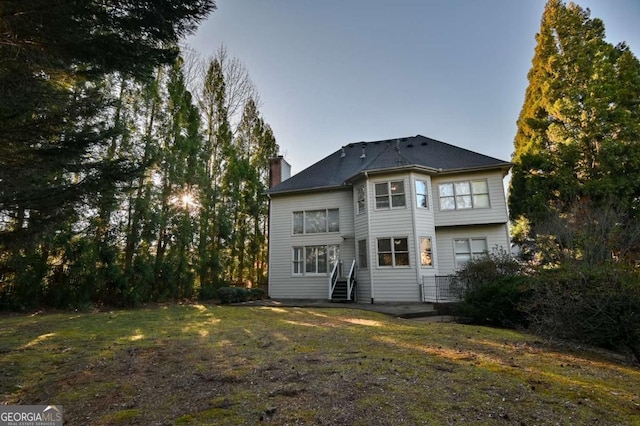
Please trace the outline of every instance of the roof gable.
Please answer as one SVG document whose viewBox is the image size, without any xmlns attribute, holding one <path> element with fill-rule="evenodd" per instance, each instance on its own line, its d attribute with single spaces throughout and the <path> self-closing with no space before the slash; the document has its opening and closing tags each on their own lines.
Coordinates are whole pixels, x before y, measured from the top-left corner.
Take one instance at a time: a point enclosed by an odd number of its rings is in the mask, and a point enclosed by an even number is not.
<svg viewBox="0 0 640 426">
<path fill-rule="evenodd" d="M 417 168 L 437 173 L 484 169 L 501 169 L 505 171 L 510 168 L 511 163 L 494 158 L 423 136 L 419 135 L 413 137 L 369 142 L 350 143 L 304 170 L 270 189 L 269 194 L 327 189 L 346 185 L 352 179 L 365 172 L 377 172 Z"/>
</svg>

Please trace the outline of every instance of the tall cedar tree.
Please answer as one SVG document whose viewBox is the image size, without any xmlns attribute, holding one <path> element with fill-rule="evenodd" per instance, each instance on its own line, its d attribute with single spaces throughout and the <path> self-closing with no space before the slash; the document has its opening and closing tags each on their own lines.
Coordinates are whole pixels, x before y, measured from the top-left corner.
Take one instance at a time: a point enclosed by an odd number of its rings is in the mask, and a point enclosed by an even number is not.
<svg viewBox="0 0 640 426">
<path fill-rule="evenodd" d="M 536 35 L 537 44 L 528 77 L 529 83 L 518 122 L 513 159 L 514 165 L 509 198 L 510 215 L 512 219 L 526 218 L 532 225 L 532 231 L 551 214 L 569 211 L 576 203 L 589 201 L 600 203 L 614 196 L 630 217 L 636 216 L 640 198 L 640 63 L 624 43 L 614 46 L 604 41 L 605 32 L 602 20 L 590 18 L 590 12 L 573 3 L 566 4 L 560 0 L 548 0 L 542 17 L 540 32 Z"/>
<path fill-rule="evenodd" d="M 122 0 L 111 2 L 63 0 L 5 0 L 0 7 L 0 145 L 0 242 L 22 244 L 26 235 L 41 236 L 58 227 L 76 212 L 79 203 L 127 178 L 138 169 L 139 165 L 102 155 L 110 142 L 121 130 L 117 123 L 106 118 L 117 102 L 102 86 L 103 77 L 117 72 L 127 77 L 148 78 L 158 64 L 171 63 L 178 55 L 177 42 L 181 37 L 194 31 L 196 27 L 215 7 L 214 0 L 158 0 L 150 1 Z"/>
</svg>

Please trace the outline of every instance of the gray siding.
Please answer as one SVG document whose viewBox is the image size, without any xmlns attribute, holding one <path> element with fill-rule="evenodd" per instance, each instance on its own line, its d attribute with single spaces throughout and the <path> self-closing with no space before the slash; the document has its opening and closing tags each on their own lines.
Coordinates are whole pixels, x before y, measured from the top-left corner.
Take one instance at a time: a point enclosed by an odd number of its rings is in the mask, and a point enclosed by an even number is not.
<svg viewBox="0 0 640 426">
<path fill-rule="evenodd" d="M 434 209 L 436 226 L 444 226 L 478 224 L 507 223 L 508 218 L 503 180 L 501 171 L 497 171 L 491 172 L 435 176 L 432 179 L 432 191 L 434 202 Z M 455 210 L 440 210 L 439 199 L 438 184 L 442 183 L 462 181 L 473 179 L 487 179 L 490 201 L 490 208 Z"/>
<path fill-rule="evenodd" d="M 453 242 L 455 238 L 486 238 L 489 251 L 498 245 L 508 249 L 509 244 L 506 203 L 501 171 L 440 176 L 408 171 L 404 173 L 370 176 L 343 190 L 276 196 L 271 199 L 270 234 L 269 295 L 274 298 L 303 298 L 328 299 L 328 274 L 300 276 L 292 274 L 292 247 L 297 246 L 322 245 L 341 245 L 340 255 L 346 273 L 356 255 L 357 240 L 367 239 L 368 267 L 358 269 L 358 301 L 363 302 L 373 301 L 381 302 L 420 301 L 420 284 L 424 276 L 452 274 L 456 269 Z M 438 183 L 459 181 L 470 179 L 487 179 L 490 199 L 490 208 L 479 209 L 439 211 Z M 321 209 L 340 208 L 340 232 L 308 235 L 292 235 L 292 211 Z M 408 242 L 410 266 L 379 267 L 377 256 L 377 239 L 406 236 Z M 404 180 L 406 206 L 401 208 L 375 209 L 375 183 L 391 180 Z M 419 240 L 420 236 L 431 237 L 434 267 L 422 267 L 420 263 L 420 251 Z M 415 180 L 424 180 L 429 184 L 428 208 L 418 208 L 415 191 Z M 365 182 L 366 194 L 366 213 L 356 214 L 357 202 L 356 187 Z"/>
<path fill-rule="evenodd" d="M 431 176 L 427 175 L 414 173 L 412 177 L 413 186 L 412 184 L 413 198 L 412 205 L 415 210 L 414 216 L 415 224 L 415 260 L 417 267 L 417 275 L 416 280 L 421 281 L 423 275 L 436 275 L 438 266 L 438 257 L 436 240 L 435 219 L 434 213 L 435 209 L 435 203 L 437 203 L 437 196 L 434 197 L 431 181 Z M 432 242 L 433 267 L 421 267 L 420 237 L 430 237 Z M 418 207 L 415 191 L 415 180 L 427 181 L 428 192 L 428 207 L 424 208 Z"/>
<path fill-rule="evenodd" d="M 416 262 L 413 208 L 413 185 L 410 173 L 400 175 L 378 176 L 369 179 L 369 192 L 372 196 L 368 200 L 368 209 L 370 216 L 370 247 L 371 251 L 370 264 L 373 279 L 372 298 L 377 302 L 412 301 L 419 301 L 419 288 L 417 284 L 416 267 Z M 410 265 L 395 267 L 378 267 L 377 250 L 377 238 L 404 237 L 408 238 Z M 404 180 L 406 199 L 406 207 L 402 208 L 385 209 L 375 210 L 374 183 L 384 182 L 390 180 Z"/>
<path fill-rule="evenodd" d="M 269 245 L 270 249 L 269 270 L 269 295 L 273 298 L 287 298 L 292 299 L 301 298 L 328 299 L 328 274 L 298 276 L 293 274 L 292 265 L 292 247 L 297 246 L 322 245 L 340 245 L 340 257 L 344 264 L 350 266 L 351 262 L 355 257 L 352 192 L 348 190 L 317 193 L 290 195 L 273 197 L 271 201 L 270 220 L 270 232 Z M 293 211 L 339 208 L 340 231 L 335 233 L 326 233 L 299 235 L 293 235 Z"/>
<path fill-rule="evenodd" d="M 485 225 L 465 227 L 437 228 L 436 232 L 437 236 L 438 264 L 438 275 L 446 275 L 454 273 L 456 270 L 454 248 L 454 239 L 461 238 L 487 238 L 487 247 L 490 252 L 497 247 L 501 247 L 507 250 L 509 249 L 508 229 L 506 224 L 500 224 L 498 225 Z"/>
<path fill-rule="evenodd" d="M 357 275 L 357 300 L 362 303 L 370 302 L 371 298 L 371 268 L 373 259 L 371 253 L 371 240 L 369 236 L 369 227 L 368 223 L 371 206 L 371 188 L 365 180 L 354 183 L 353 188 L 354 221 L 355 239 L 355 244 L 358 240 L 367 239 L 367 254 L 368 266 L 364 268 L 359 267 Z M 357 214 L 357 186 L 365 184 L 365 193 L 366 211 L 361 214 Z"/>
</svg>

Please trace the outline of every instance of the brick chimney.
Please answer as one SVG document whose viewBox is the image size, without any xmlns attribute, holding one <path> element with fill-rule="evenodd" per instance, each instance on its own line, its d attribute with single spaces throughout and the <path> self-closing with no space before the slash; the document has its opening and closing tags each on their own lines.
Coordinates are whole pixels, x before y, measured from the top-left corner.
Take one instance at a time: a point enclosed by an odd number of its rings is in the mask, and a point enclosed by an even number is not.
<svg viewBox="0 0 640 426">
<path fill-rule="evenodd" d="M 269 180 L 269 189 L 277 185 L 291 176 L 291 167 L 281 154 L 278 157 L 270 159 Z"/>
</svg>

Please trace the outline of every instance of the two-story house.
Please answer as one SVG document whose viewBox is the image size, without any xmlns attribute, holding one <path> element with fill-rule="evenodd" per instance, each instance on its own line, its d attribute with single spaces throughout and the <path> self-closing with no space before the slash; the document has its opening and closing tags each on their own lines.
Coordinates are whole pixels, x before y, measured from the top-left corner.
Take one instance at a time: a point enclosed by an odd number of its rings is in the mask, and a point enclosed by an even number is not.
<svg viewBox="0 0 640 426">
<path fill-rule="evenodd" d="M 453 273 L 473 257 L 498 247 L 509 248 L 508 219 L 503 181 L 512 164 L 419 135 L 414 137 L 349 144 L 297 174 L 276 184 L 270 189 L 269 266 L 269 296 L 280 299 L 335 299 L 338 274 L 348 281 L 349 294 L 339 297 L 364 302 L 425 301 L 424 284 Z M 276 173 L 286 165 L 281 157 L 271 162 Z"/>
</svg>

